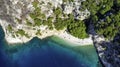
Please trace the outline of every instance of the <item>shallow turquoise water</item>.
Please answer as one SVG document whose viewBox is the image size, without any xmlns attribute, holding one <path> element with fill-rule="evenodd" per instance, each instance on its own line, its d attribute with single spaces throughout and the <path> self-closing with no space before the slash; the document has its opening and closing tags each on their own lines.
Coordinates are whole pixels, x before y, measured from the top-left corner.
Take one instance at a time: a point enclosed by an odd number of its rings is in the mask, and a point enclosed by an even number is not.
<svg viewBox="0 0 120 67">
<path fill-rule="evenodd" d="M 30 41 L 26 43 L 22 44 L 14 44 L 13 46 L 13 44 L 8 46 L 7 42 L 5 42 L 4 37 L 4 35 L 1 35 L 0 38 L 1 36 L 0 45 L 0 67 L 98 67 L 101 65 L 97 63 L 99 62 L 94 46 L 93 45 L 85 46 L 79 46 L 73 47 L 75 46 L 70 46 L 70 43 L 67 42 L 55 36 L 49 37 L 42 40 L 37 38 L 37 37 L 34 38 Z M 1 30 L 0 32 L 2 32 Z M 72 45 L 74 45 L 73 43 Z"/>
</svg>

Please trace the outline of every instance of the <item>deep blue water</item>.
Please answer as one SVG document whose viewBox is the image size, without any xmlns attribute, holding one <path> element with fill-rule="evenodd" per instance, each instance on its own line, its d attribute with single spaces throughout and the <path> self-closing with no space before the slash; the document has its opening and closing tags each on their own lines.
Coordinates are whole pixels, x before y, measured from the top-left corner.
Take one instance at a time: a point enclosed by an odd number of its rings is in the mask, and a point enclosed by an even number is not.
<svg viewBox="0 0 120 67">
<path fill-rule="evenodd" d="M 7 43 L 4 39 L 4 33 L 2 29 L 0 29 L 0 34 L 1 32 L 0 39 L 0 67 L 98 67 L 100 66 L 97 54 L 96 53 L 95 49 L 93 45 L 89 46 L 84 46 L 80 47 L 82 46 L 73 47 L 68 45 L 70 43 L 65 43 L 65 41 L 58 39 L 60 38 L 54 37 L 49 37 L 42 40 L 37 38 L 37 37 L 34 38 L 30 41 L 26 43 L 22 44 L 13 44 L 11 45 Z"/>
</svg>

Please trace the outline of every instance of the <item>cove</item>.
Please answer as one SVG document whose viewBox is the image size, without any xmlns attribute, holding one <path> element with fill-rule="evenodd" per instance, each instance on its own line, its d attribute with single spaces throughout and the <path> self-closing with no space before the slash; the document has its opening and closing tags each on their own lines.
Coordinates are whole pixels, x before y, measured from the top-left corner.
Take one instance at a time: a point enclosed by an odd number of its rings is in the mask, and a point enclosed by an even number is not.
<svg viewBox="0 0 120 67">
<path fill-rule="evenodd" d="M 0 36 L 0 67 L 102 67 L 99 61 L 97 54 L 93 45 L 81 46 L 70 46 L 71 44 L 67 42 L 66 41 L 61 39 L 58 37 L 54 36 L 48 37 L 44 39 L 40 39 L 36 37 L 35 37 L 30 41 L 26 43 L 20 44 L 9 44 L 5 41 L 4 36 L 4 34 L 2 30 L 0 30 L 0 31 L 3 35 Z"/>
</svg>

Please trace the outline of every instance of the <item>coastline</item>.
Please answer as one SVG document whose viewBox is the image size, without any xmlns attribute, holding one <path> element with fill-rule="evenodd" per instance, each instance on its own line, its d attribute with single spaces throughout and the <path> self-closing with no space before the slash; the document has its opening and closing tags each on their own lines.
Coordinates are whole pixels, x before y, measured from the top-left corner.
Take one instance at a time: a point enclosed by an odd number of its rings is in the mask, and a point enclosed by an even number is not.
<svg viewBox="0 0 120 67">
<path fill-rule="evenodd" d="M 89 38 L 81 39 L 75 37 L 69 34 L 65 31 L 63 30 L 59 31 L 55 30 L 47 30 L 41 33 L 43 34 L 40 36 L 35 36 L 35 35 L 29 38 L 23 37 L 19 38 L 18 36 L 18 38 L 14 38 L 10 36 L 7 36 L 6 32 L 5 34 L 5 38 L 7 42 L 11 44 L 16 43 L 25 43 L 29 41 L 34 37 L 37 37 L 41 39 L 51 36 L 56 36 L 62 39 L 67 42 L 75 44 L 74 46 L 81 46 L 93 44 L 92 37 L 90 34 Z"/>
<path fill-rule="evenodd" d="M 35 8 L 33 4 L 34 3 L 36 2 L 32 1 L 27 1 L 25 3 L 25 5 L 23 0 L 22 2 L 20 1 L 14 1 L 14 0 L 9 2 L 14 3 L 10 5 L 13 6 L 12 8 L 16 10 L 16 13 L 14 13 L 14 11 L 13 11 L 12 15 L 9 11 L 11 10 L 7 9 L 6 7 L 6 10 L 8 10 L 8 14 L 9 16 L 9 12 L 12 18 L 9 17 L 7 18 L 12 20 L 7 20 L 6 18 L 4 19 L 0 19 L 0 23 L 5 33 L 5 38 L 7 42 L 11 44 L 16 43 L 24 43 L 30 41 L 33 37 L 37 37 L 41 39 L 54 35 L 55 35 L 63 39 L 72 43 L 74 43 L 78 45 L 84 45 L 93 44 L 92 38 L 79 39 L 74 37 L 71 35 L 65 32 L 64 30 L 58 31 L 54 29 L 52 30 L 46 29 L 46 26 L 34 26 L 32 27 L 26 24 L 29 20 L 30 23 L 33 23 L 34 21 L 32 17 L 29 15 L 32 13 L 34 13 Z M 35 6 L 39 8 L 41 8 L 41 13 L 39 14 L 43 13 L 43 15 L 45 14 L 46 19 L 49 17 L 57 18 L 53 15 L 55 15 L 55 13 L 53 9 L 54 7 L 57 8 L 58 6 L 62 7 L 62 5 L 60 5 L 64 2 L 61 0 L 56 0 L 58 1 L 44 1 L 44 4 L 39 5 L 41 6 Z M 69 5 L 71 6 L 67 6 L 67 4 L 66 2 L 65 9 L 64 11 L 63 9 L 64 14 L 69 14 L 75 11 L 72 10 L 79 7 L 80 7 L 81 4 L 79 4 L 83 1 L 75 1 L 74 4 L 76 6 L 72 6 L 72 3 L 68 4 Z M 78 9 L 77 13 L 80 15 L 74 18 L 82 20 L 85 19 L 89 14 L 90 16 L 90 12 L 87 9 L 83 11 L 79 11 Z M 30 34 L 27 36 L 31 36 L 29 38 L 25 37 L 26 36 L 16 35 L 16 33 L 19 29 L 22 30 L 20 29 L 24 30 L 25 34 Z M 12 27 L 13 26 L 14 26 L 12 31 L 8 31 L 8 28 L 7 28 L 10 23 Z M 20 6 L 22 6 L 26 9 L 24 9 L 21 7 L 19 8 L 17 4 L 17 2 L 22 3 Z M 42 35 L 36 35 L 36 33 L 39 29 Z M 53 5 L 45 5 L 49 2 Z M 68 12 L 67 8 L 71 8 L 69 9 L 70 11 Z M 39 3 L 41 2 L 37 3 L 37 5 L 41 4 Z M 63 18 L 68 18 L 66 17 L 60 17 Z M 50 6 L 50 8 L 46 7 L 49 6 Z M 38 16 L 34 17 L 37 18 L 38 18 Z M 40 16 L 39 19 L 41 19 L 42 20 Z M 52 22 L 55 20 L 50 21 Z M 17 7 L 14 7 L 15 5 Z M 18 9 L 15 8 L 18 7 Z M 8 4 L 7 6 L 9 6 Z M 43 1 L 42 2 L 43 4 Z M 27 5 L 26 3 L 27 2 Z M 4 14 L 3 15 L 4 17 Z M 23 34 L 23 31 L 22 32 Z"/>
<path fill-rule="evenodd" d="M 43 35 L 35 35 L 35 33 L 37 30 L 24 29 L 26 33 L 27 32 L 29 35 L 30 33 L 30 38 L 26 38 L 25 36 L 16 37 L 18 36 L 14 37 L 11 35 L 13 34 L 8 32 L 6 26 L 9 24 L 5 22 L 7 21 L 1 20 L 0 19 L 0 23 L 3 29 L 5 34 L 5 38 L 6 40 L 9 44 L 20 43 L 25 43 L 29 41 L 34 37 L 37 37 L 41 39 L 51 36 L 55 36 L 54 35 L 70 43 L 76 44 L 73 46 L 81 46 L 93 44 L 92 35 L 89 35 L 89 37 L 84 39 L 80 39 L 73 36 L 65 31 L 65 29 L 61 30 L 57 31 L 59 30 L 54 29 L 52 30 L 46 29 L 46 26 L 42 26 L 40 27 L 41 33 Z"/>
<path fill-rule="evenodd" d="M 91 36 L 91 34 L 89 38 L 81 39 L 79 39 L 69 34 L 65 31 L 64 32 L 58 31 L 49 31 L 45 33 L 42 34 L 44 35 L 38 36 L 33 36 L 36 37 L 37 37 L 41 39 L 51 36 L 56 36 L 64 40 L 64 41 L 68 41 L 67 42 L 75 44 L 74 46 L 81 46 L 93 44 L 93 42 Z M 33 37 L 29 38 L 24 37 L 20 38 L 14 38 L 7 36 L 5 36 L 6 41 L 11 44 L 16 43 L 24 43 L 30 41 Z M 54 34 L 54 32 L 55 32 L 55 33 Z"/>
<path fill-rule="evenodd" d="M 92 36 L 93 35 L 89 35 L 89 38 L 81 39 L 78 38 L 71 35 L 65 31 L 59 34 L 55 35 L 56 36 L 60 38 L 69 43 L 73 44 L 75 44 L 71 46 L 82 46 L 89 45 L 93 45 Z"/>
</svg>

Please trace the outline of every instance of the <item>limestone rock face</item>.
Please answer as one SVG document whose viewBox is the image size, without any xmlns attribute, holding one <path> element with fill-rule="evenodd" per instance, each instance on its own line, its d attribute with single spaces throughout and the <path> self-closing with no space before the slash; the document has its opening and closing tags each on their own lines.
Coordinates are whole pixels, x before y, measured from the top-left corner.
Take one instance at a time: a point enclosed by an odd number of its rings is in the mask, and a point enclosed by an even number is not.
<svg viewBox="0 0 120 67">
<path fill-rule="evenodd" d="M 34 8 L 32 2 L 37 1 L 39 2 L 38 6 L 41 8 L 41 12 L 43 13 L 48 17 L 52 15 L 53 13 L 53 9 L 60 7 L 64 14 L 69 14 L 73 13 L 76 19 L 80 19 L 82 20 L 86 18 L 86 17 L 90 15 L 90 12 L 86 9 L 85 11 L 81 11 L 79 10 L 81 7 L 80 8 L 82 0 L 78 1 L 80 0 L 74 0 L 74 2 L 68 2 L 70 1 L 64 2 L 62 1 L 64 0 L 1 0 L 0 3 L 0 11 L 1 9 L 0 14 L 1 18 L 0 19 L 7 20 L 7 22 L 11 22 L 11 23 L 13 22 L 14 24 L 15 20 L 14 18 L 23 19 L 24 19 L 24 17 L 30 13 L 30 12 L 34 10 Z"/>
<path fill-rule="evenodd" d="M 87 0 L 74 0 L 73 2 L 69 2 L 69 0 L 65 0 L 67 1 L 65 3 L 64 0 L 0 0 L 0 29 L 2 25 L 3 30 L 0 30 L 0 32 L 3 32 L 4 30 L 5 35 L 0 35 L 0 39 L 5 37 L 8 41 L 24 42 L 25 40 L 28 41 L 32 38 L 39 35 L 36 34 L 42 35 L 41 34 L 40 32 L 43 32 L 43 34 L 46 34 L 46 32 L 49 31 L 49 33 L 55 33 L 49 30 L 48 30 L 48 26 L 46 26 L 42 24 L 39 26 L 35 26 L 34 19 L 34 14 L 40 14 L 39 18 L 38 16 L 37 18 L 41 19 L 40 22 L 46 20 L 48 20 L 49 17 L 51 17 L 53 18 L 52 22 L 54 22 L 56 18 L 55 10 L 58 9 L 58 12 L 62 12 L 61 13 L 59 16 L 60 18 L 65 19 L 69 17 L 65 15 L 73 14 L 74 18 L 75 19 L 79 20 L 83 20 L 87 18 L 90 14 L 90 13 L 87 9 L 83 11 L 81 9 L 81 2 Z M 105 66 L 110 67 L 120 67 L 120 49 L 119 45 L 117 45 L 116 41 L 112 42 L 106 42 L 98 36 L 93 36 L 94 43 L 99 54 L 100 58 L 105 65 Z M 93 35 L 96 35 L 94 31 L 90 27 L 91 32 L 95 34 Z M 120 34 L 118 39 L 119 41 L 120 39 Z M 107 50 L 105 49 L 108 48 Z M 119 66 L 114 66 L 117 65 Z"/>
<path fill-rule="evenodd" d="M 81 2 L 85 0 L 75 0 L 72 2 L 68 1 L 70 0 L 66 0 L 66 2 L 63 1 L 65 0 L 0 0 L 0 23 L 3 28 L 4 31 L 6 35 L 5 36 L 7 39 L 11 39 L 12 38 L 19 41 L 19 40 L 24 39 L 29 39 L 27 38 L 36 36 L 36 32 L 38 35 L 38 30 L 43 31 L 41 32 L 45 31 L 47 27 L 48 26 L 39 25 L 41 26 L 35 26 L 35 21 L 37 22 L 39 20 L 35 20 L 35 17 L 34 19 L 35 14 L 37 15 L 37 14 L 41 15 L 38 17 L 36 17 L 40 19 L 40 21 L 46 20 L 50 17 L 54 17 L 53 18 L 52 22 L 54 22 L 56 18 L 55 10 L 58 9 L 58 11 L 61 11 L 61 14 L 58 16 L 63 19 L 65 18 L 69 18 L 67 17 L 62 16 L 65 15 L 73 14 L 74 18 L 78 20 L 83 20 L 89 16 L 90 14 L 90 13 L 87 9 L 84 11 L 80 11 L 81 6 Z M 35 13 L 36 11 L 37 13 Z M 37 24 L 39 24 L 38 22 Z M 44 27 L 44 30 L 43 29 Z M 34 33 L 31 33 L 32 32 Z M 19 33 L 21 34 L 18 34 Z M 23 36 L 24 35 L 26 36 Z"/>
</svg>

